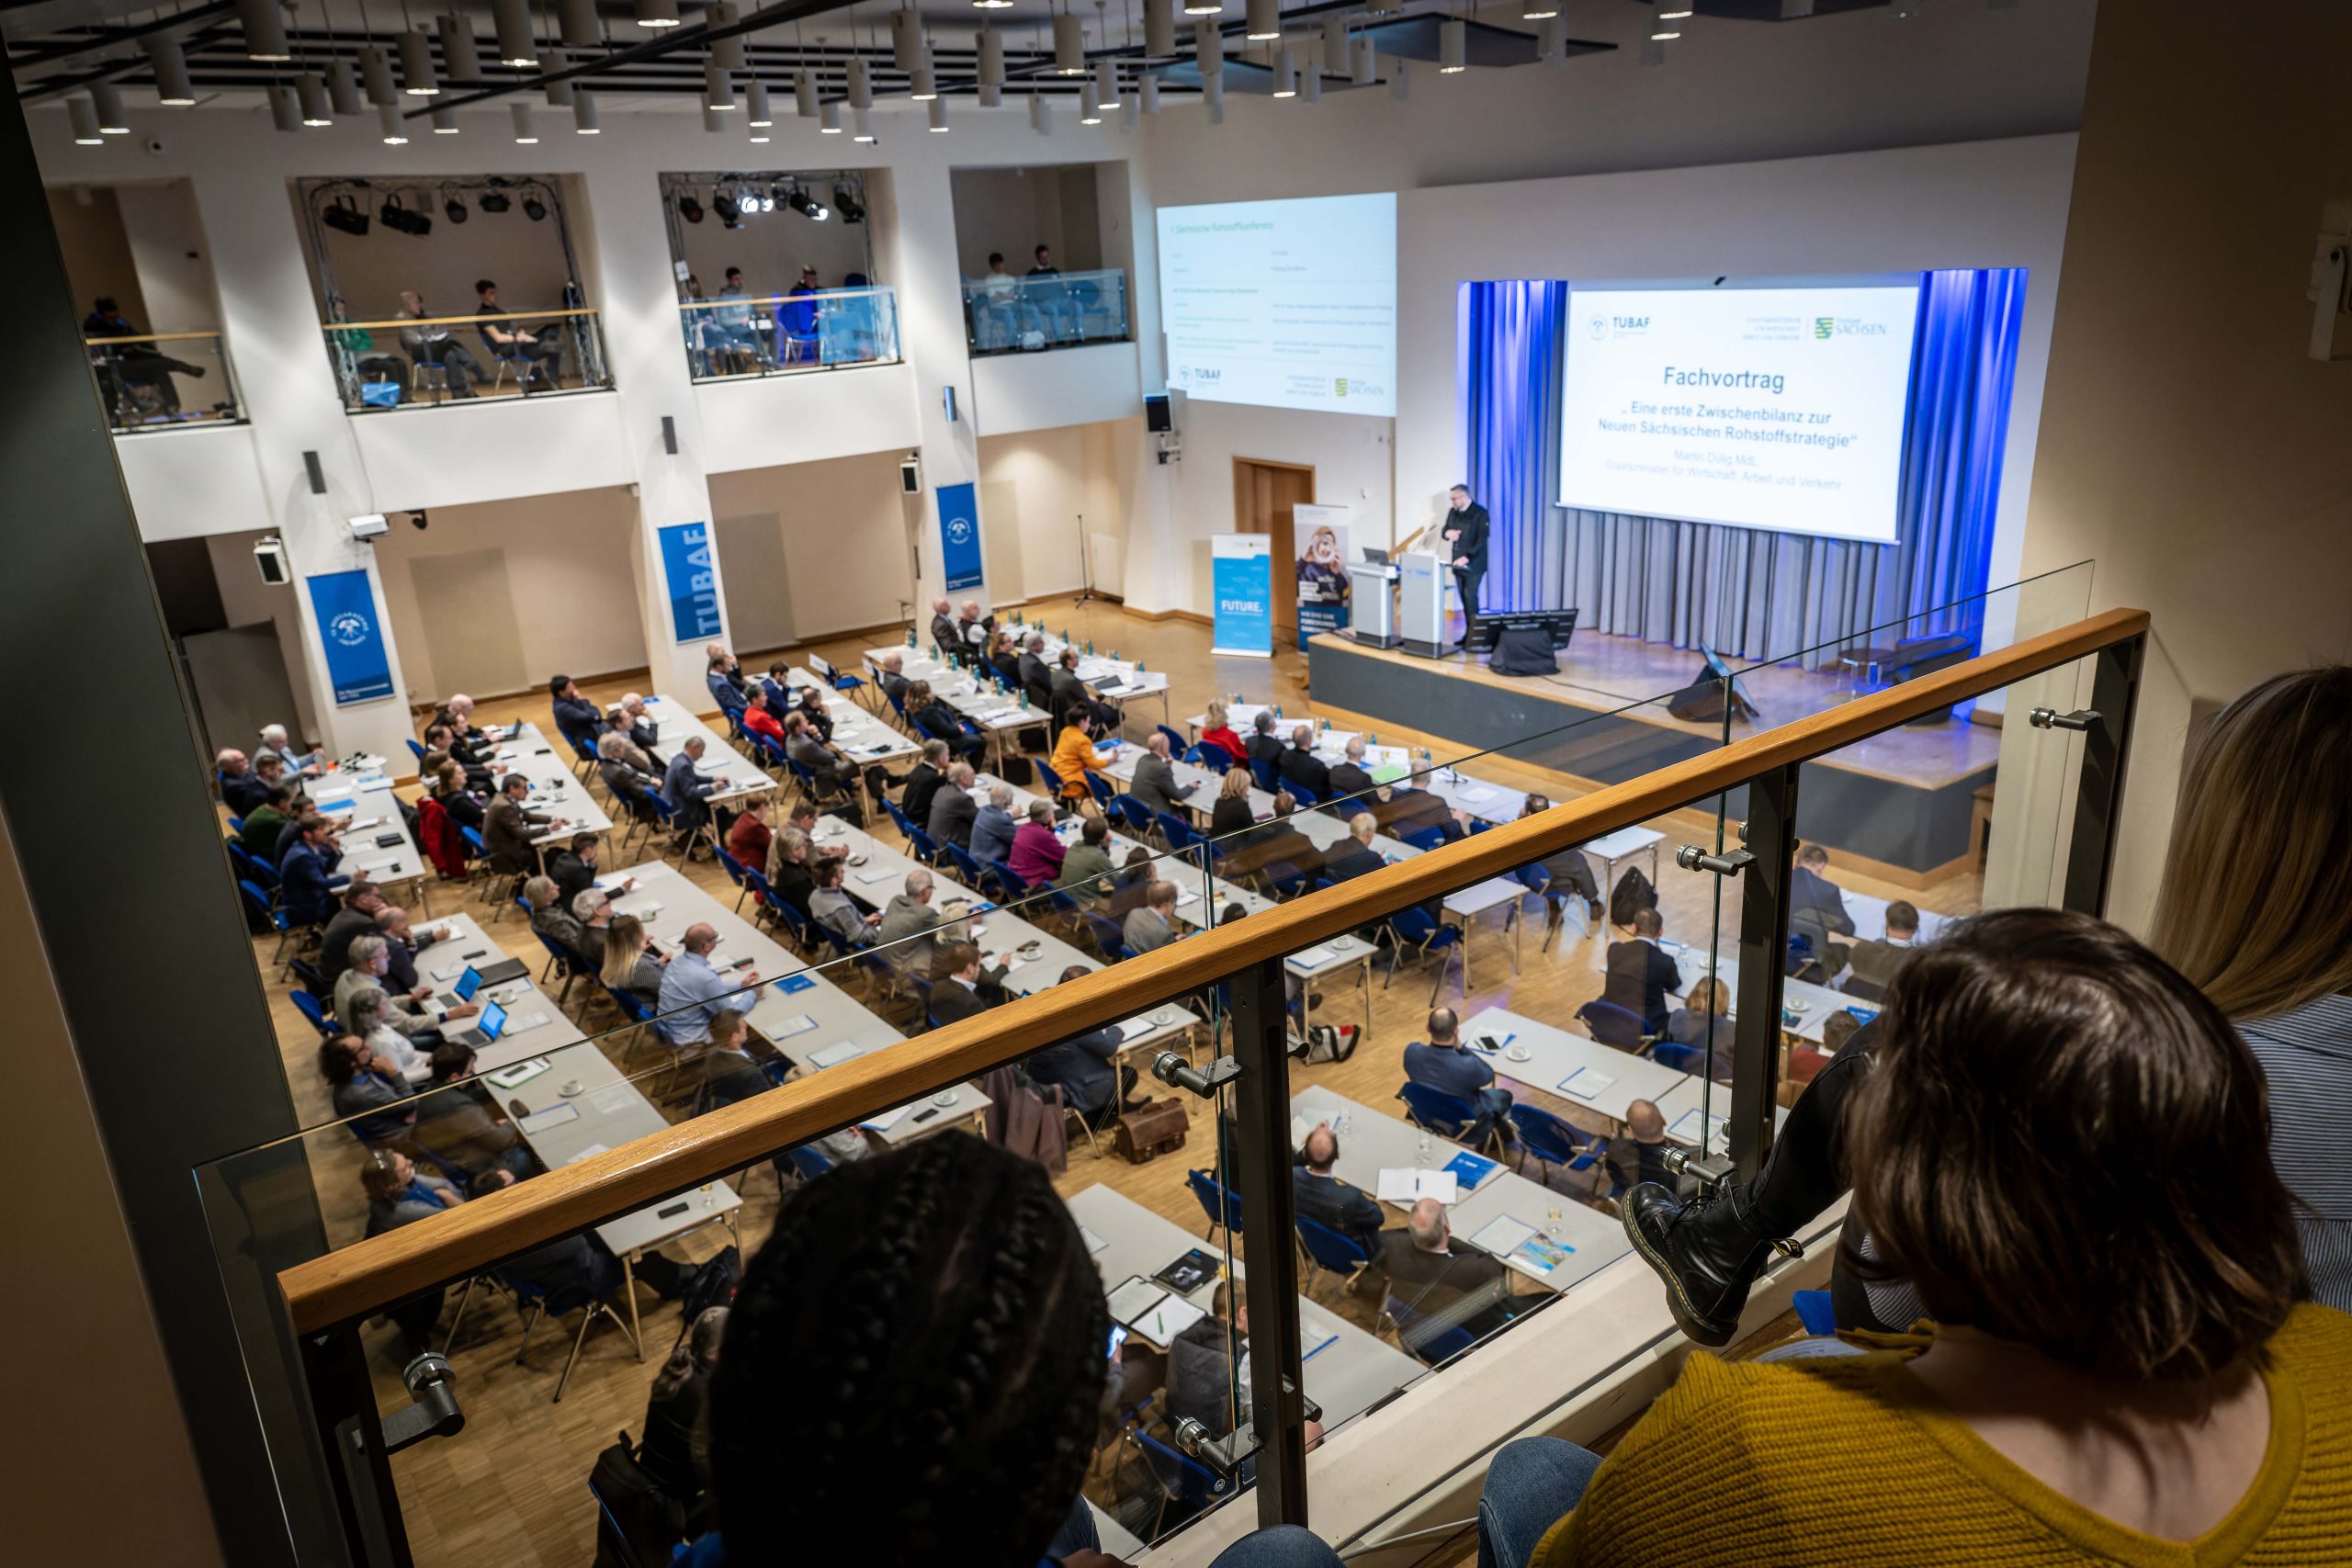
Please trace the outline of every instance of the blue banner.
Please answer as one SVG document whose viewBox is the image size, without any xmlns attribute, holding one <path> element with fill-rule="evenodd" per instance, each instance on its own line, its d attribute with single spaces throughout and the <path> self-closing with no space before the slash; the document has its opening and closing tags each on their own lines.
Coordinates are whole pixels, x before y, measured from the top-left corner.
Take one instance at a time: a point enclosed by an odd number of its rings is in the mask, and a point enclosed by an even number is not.
<svg viewBox="0 0 2352 1568">
<path fill-rule="evenodd" d="M 935 488 L 942 538 L 945 590 L 951 592 L 983 583 L 984 572 L 975 486 L 969 482 Z"/>
<path fill-rule="evenodd" d="M 662 527 L 659 531 L 661 555 L 672 609 L 674 641 L 683 644 L 720 636 L 722 628 L 709 525 L 699 522 Z"/>
<path fill-rule="evenodd" d="M 307 580 L 336 706 L 389 697 L 394 694 L 386 643 L 379 624 L 368 571 L 357 569 L 311 576 Z"/>
<path fill-rule="evenodd" d="M 1221 535 L 1212 536 L 1213 592 L 1215 602 L 1213 649 L 1214 653 L 1271 656 L 1273 645 L 1271 536 L 1261 535 Z"/>
</svg>

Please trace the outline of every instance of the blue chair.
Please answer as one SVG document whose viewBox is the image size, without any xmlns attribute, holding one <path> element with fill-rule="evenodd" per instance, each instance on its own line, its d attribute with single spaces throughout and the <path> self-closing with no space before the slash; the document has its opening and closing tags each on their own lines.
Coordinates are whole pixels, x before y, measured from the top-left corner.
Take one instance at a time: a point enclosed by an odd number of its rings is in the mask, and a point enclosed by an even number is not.
<svg viewBox="0 0 2352 1568">
<path fill-rule="evenodd" d="M 1393 1295 L 1386 1299 L 1384 1310 L 1396 1329 L 1399 1342 L 1408 1352 L 1432 1368 L 1465 1351 L 1476 1344 L 1476 1337 L 1464 1325 L 1436 1323 Z"/>
<path fill-rule="evenodd" d="M 406 739 L 405 743 L 415 760 L 421 763 L 426 753 L 426 749 L 417 740 L 412 738 Z"/>
<path fill-rule="evenodd" d="M 1059 799 L 1063 789 L 1063 781 L 1056 771 L 1042 758 L 1033 759 L 1033 764 L 1044 787 L 1044 793 L 1050 797 Z"/>
<path fill-rule="evenodd" d="M 486 844 L 480 831 L 474 828 L 460 824 L 458 830 L 467 846 L 469 858 L 472 860 L 485 859 L 487 854 Z"/>
<path fill-rule="evenodd" d="M 885 797 L 883 804 L 893 823 L 906 838 L 911 840 L 915 829 L 911 822 L 899 804 Z"/>
<path fill-rule="evenodd" d="M 1130 950 L 1125 946 L 1122 928 L 1107 917 L 1097 913 L 1089 912 L 1086 916 L 1086 929 L 1107 960 L 1114 962 L 1132 955 Z"/>
<path fill-rule="evenodd" d="M 1676 1071 L 1702 1075 L 1707 1072 L 1706 1053 L 1697 1048 L 1661 1039 L 1653 1044 L 1649 1053 L 1653 1060 Z"/>
<path fill-rule="evenodd" d="M 1221 776 L 1228 771 L 1233 764 L 1232 756 L 1223 747 L 1203 743 L 1192 746 L 1182 753 L 1182 760 L 1188 763 Z"/>
<path fill-rule="evenodd" d="M 906 831 L 914 857 L 924 863 L 935 866 L 944 858 L 938 845 L 926 831 L 909 823 Z"/>
<path fill-rule="evenodd" d="M 1591 1171 L 1599 1165 L 1606 1141 L 1597 1136 L 1587 1143 L 1579 1143 L 1575 1127 L 1562 1118 L 1532 1106 L 1514 1103 L 1506 1113 L 1519 1144 L 1548 1165 L 1577 1172 Z"/>
<path fill-rule="evenodd" d="M 550 976 L 560 975 L 564 981 L 556 999 L 560 1007 L 565 1000 L 571 984 L 581 972 L 575 959 L 558 943 L 541 932 L 534 932 L 548 953 L 548 961 L 543 968 L 538 981 L 542 987 Z"/>
<path fill-rule="evenodd" d="M 1297 807 L 1306 808 L 1318 805 L 1318 797 L 1311 791 L 1303 786 L 1292 784 L 1288 787 Z"/>
<path fill-rule="evenodd" d="M 1425 1085 L 1408 1080 L 1398 1090 L 1396 1097 L 1406 1103 L 1408 1121 L 1449 1141 L 1465 1139 L 1478 1118 L 1475 1107 L 1460 1098 Z"/>
<path fill-rule="evenodd" d="M 1118 793 L 1108 780 L 1101 773 L 1089 773 L 1084 775 L 1087 783 L 1099 805 L 1107 807 Z"/>
<path fill-rule="evenodd" d="M 1439 923 L 1417 907 L 1408 907 L 1393 916 L 1388 923 L 1391 939 L 1391 964 L 1383 986 L 1385 991 L 1394 978 L 1407 944 L 1413 946 L 1416 962 L 1427 959 L 1433 952 L 1442 957 L 1430 998 L 1433 1006 L 1452 964 L 1449 953 L 1462 950 L 1462 928 Z M 1464 954 L 1464 993 L 1466 998 L 1466 951 Z"/>
<path fill-rule="evenodd" d="M 1298 1215 L 1294 1222 L 1301 1245 L 1315 1271 L 1327 1271 L 1340 1275 L 1343 1284 L 1351 1283 L 1373 1262 L 1371 1252 L 1358 1242 L 1306 1216 Z"/>
<path fill-rule="evenodd" d="M 1826 1291 L 1800 1291 L 1792 1293 L 1792 1304 L 1807 1334 L 1818 1337 L 1835 1335 L 1836 1327 L 1831 1292 Z"/>
<path fill-rule="evenodd" d="M 1602 1043 L 1630 1051 L 1639 1050 L 1644 1038 L 1643 1021 L 1628 1009 L 1597 998 L 1580 1007 L 1574 1016 L 1586 1026 L 1591 1038 Z"/>
<path fill-rule="evenodd" d="M 638 1024 L 650 1023 L 655 1015 L 653 1007 L 641 1001 L 625 990 L 607 987 L 606 993 L 631 1021 Z"/>
<path fill-rule="evenodd" d="M 526 1357 L 530 1335 L 542 1315 L 559 1318 L 579 1310 L 582 1315 L 550 1403 L 560 1403 L 590 1328 L 601 1318 L 609 1319 L 628 1336 L 633 1348 L 641 1350 L 636 1335 L 623 1317 L 581 1283 L 568 1284 L 550 1292 L 544 1287 L 502 1269 L 495 1272 L 500 1280 L 514 1293 L 518 1309 L 528 1304 L 530 1311 L 515 1364 L 520 1365 Z"/>
<path fill-rule="evenodd" d="M 1018 904 L 1029 891 L 1028 885 L 1002 861 L 985 862 L 980 890 L 997 902 L 1007 905 Z"/>
<path fill-rule="evenodd" d="M 1205 1236 L 1212 1238 L 1218 1230 L 1227 1232 L 1228 1250 L 1232 1236 L 1242 1233 L 1245 1227 L 1240 1196 L 1220 1183 L 1212 1173 L 1197 1169 L 1187 1171 L 1186 1185 L 1199 1202 L 1210 1224 Z"/>
<path fill-rule="evenodd" d="M 1434 851 L 1445 841 L 1442 829 L 1431 825 L 1398 832 L 1397 836 L 1401 841 L 1423 852 Z"/>
<path fill-rule="evenodd" d="M 241 835 L 243 829 L 243 820 L 241 816 L 232 815 L 227 818 L 231 835 Z"/>
<path fill-rule="evenodd" d="M 299 989 L 290 993 L 290 998 L 294 1006 L 321 1034 L 322 1038 L 332 1038 L 340 1032 L 333 1020 L 328 1016 L 318 999 L 307 991 Z"/>
<path fill-rule="evenodd" d="M 583 736 L 574 734 L 565 736 L 574 750 L 577 764 L 575 774 L 584 779 L 594 773 L 600 760 L 594 742 Z"/>
<path fill-rule="evenodd" d="M 1111 802 L 1112 812 L 1131 834 L 1139 838 L 1148 837 L 1156 826 L 1154 814 L 1130 795 L 1117 794 Z"/>
<path fill-rule="evenodd" d="M 1306 890 L 1306 876 L 1288 862 L 1275 861 L 1260 867 L 1269 895 L 1278 899 L 1285 899 L 1296 897 Z"/>
<path fill-rule="evenodd" d="M 828 1173 L 833 1168 L 833 1162 L 820 1151 L 810 1145 L 801 1145 L 786 1151 L 786 1156 L 797 1175 L 804 1180 L 810 1180 Z"/>
<path fill-rule="evenodd" d="M 796 943 L 805 951 L 814 940 L 810 923 L 797 909 L 763 886 L 761 894 L 763 906 L 772 911 Z"/>
<path fill-rule="evenodd" d="M 977 889 L 984 886 L 985 873 L 979 862 L 964 847 L 950 842 L 942 846 L 947 857 L 955 866 L 960 880 L 968 887 Z"/>
<path fill-rule="evenodd" d="M 1280 781 L 1271 763 L 1253 758 L 1249 762 L 1253 776 L 1261 789 L 1269 794 L 1278 793 L 1281 787 Z"/>
<path fill-rule="evenodd" d="M 1164 812 L 1155 815 L 1155 823 L 1171 851 L 1181 853 L 1192 851 L 1205 841 L 1186 819 L 1177 815 Z"/>
<path fill-rule="evenodd" d="M 1143 1456 L 1153 1481 L 1162 1494 L 1150 1533 L 1153 1539 L 1231 1492 L 1238 1483 L 1220 1476 L 1135 1427 L 1126 1431 Z"/>
<path fill-rule="evenodd" d="M 744 865 L 723 846 L 716 849 L 716 855 L 729 879 L 739 890 L 735 910 L 740 913 L 745 897 L 751 890 Z"/>
<path fill-rule="evenodd" d="M 1156 731 L 1168 739 L 1170 756 L 1183 756 L 1189 744 L 1185 737 L 1164 722 L 1155 725 Z"/>
<path fill-rule="evenodd" d="M 855 675 L 837 671 L 832 677 L 831 685 L 835 692 L 852 695 L 853 700 L 861 700 L 857 694 L 868 684 L 864 679 Z"/>
<path fill-rule="evenodd" d="M 291 933 L 288 919 L 283 910 L 276 908 L 271 898 L 251 881 L 242 880 L 237 885 L 248 904 L 279 936 L 279 942 L 272 960 L 273 964 L 281 962 Z"/>
</svg>

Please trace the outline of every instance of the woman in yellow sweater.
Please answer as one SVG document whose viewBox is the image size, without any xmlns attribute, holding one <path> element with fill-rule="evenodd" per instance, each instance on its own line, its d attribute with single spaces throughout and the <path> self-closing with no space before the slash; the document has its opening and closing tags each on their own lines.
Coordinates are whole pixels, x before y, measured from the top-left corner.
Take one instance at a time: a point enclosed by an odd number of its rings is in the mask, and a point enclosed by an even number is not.
<svg viewBox="0 0 2352 1568">
<path fill-rule="evenodd" d="M 1502 1568 L 1773 1564 L 2159 1565 L 2187 1568 L 2344 1561 L 2352 1507 L 2352 1317 L 2310 1303 L 2290 1197 L 2267 1160 L 2269 1115 L 2261 1071 L 2221 1013 L 2177 972 L 2115 927 L 2064 911 L 2018 909 L 1973 920 L 1913 959 L 1890 991 L 1878 1061 L 1849 1111 L 1854 1210 L 1879 1258 L 1852 1266 L 1909 1280 L 1938 1327 L 1871 1354 L 1766 1364 L 1693 1354 L 1675 1386 L 1600 1464 L 1574 1446 L 1539 1438 L 1506 1446 L 1491 1466 L 1481 1507 L 1482 1563 Z"/>
<path fill-rule="evenodd" d="M 1092 716 L 1080 706 L 1071 706 L 1053 751 L 1051 766 L 1061 781 L 1059 795 L 1069 807 L 1091 812 L 1094 809 L 1094 796 L 1086 774 L 1106 768 L 1116 757 L 1115 742 L 1111 750 L 1097 750 L 1093 738 L 1097 725 Z"/>
</svg>

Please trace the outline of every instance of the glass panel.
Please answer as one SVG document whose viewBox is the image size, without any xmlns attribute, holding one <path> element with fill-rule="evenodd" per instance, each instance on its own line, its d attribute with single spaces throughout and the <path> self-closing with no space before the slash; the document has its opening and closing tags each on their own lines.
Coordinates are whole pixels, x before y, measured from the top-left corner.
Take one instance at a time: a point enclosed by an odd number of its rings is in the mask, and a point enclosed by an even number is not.
<svg viewBox="0 0 2352 1568">
<path fill-rule="evenodd" d="M 90 363 L 113 430 L 122 434 L 200 423 L 247 423 L 222 335 L 216 332 L 85 337 Z"/>
<path fill-rule="evenodd" d="M 897 361 L 900 357 L 895 290 L 887 288 L 797 289 L 787 295 L 682 300 L 679 309 L 692 375 L 696 381 L 740 378 Z"/>
<path fill-rule="evenodd" d="M 511 307 L 502 303 L 496 315 L 428 316 L 405 314 L 382 320 L 327 321 L 322 328 L 348 413 L 375 412 L 485 398 L 608 390 L 612 384 L 605 364 L 597 311 L 585 307 Z"/>
<path fill-rule="evenodd" d="M 968 344 L 975 355 L 1023 352 L 1125 340 L 1129 334 L 1126 282 L 1124 271 L 1109 269 L 1015 276 L 1004 272 L 966 281 L 963 287 Z"/>
</svg>

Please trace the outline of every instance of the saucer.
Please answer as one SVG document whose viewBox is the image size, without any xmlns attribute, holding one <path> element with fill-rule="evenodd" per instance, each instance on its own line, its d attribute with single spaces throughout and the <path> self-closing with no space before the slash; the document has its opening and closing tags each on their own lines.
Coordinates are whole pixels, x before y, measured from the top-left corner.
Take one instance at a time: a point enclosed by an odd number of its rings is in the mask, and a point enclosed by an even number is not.
<svg viewBox="0 0 2352 1568">
<path fill-rule="evenodd" d="M 1507 1048 L 1504 1053 L 1506 1059 L 1515 1063 L 1524 1063 L 1532 1058 L 1532 1051 L 1527 1047 L 1520 1045 L 1513 1045 Z"/>
<path fill-rule="evenodd" d="M 932 1104 L 944 1108 L 951 1107 L 958 1103 L 958 1094 L 955 1091 L 946 1091 L 933 1097 Z"/>
</svg>

